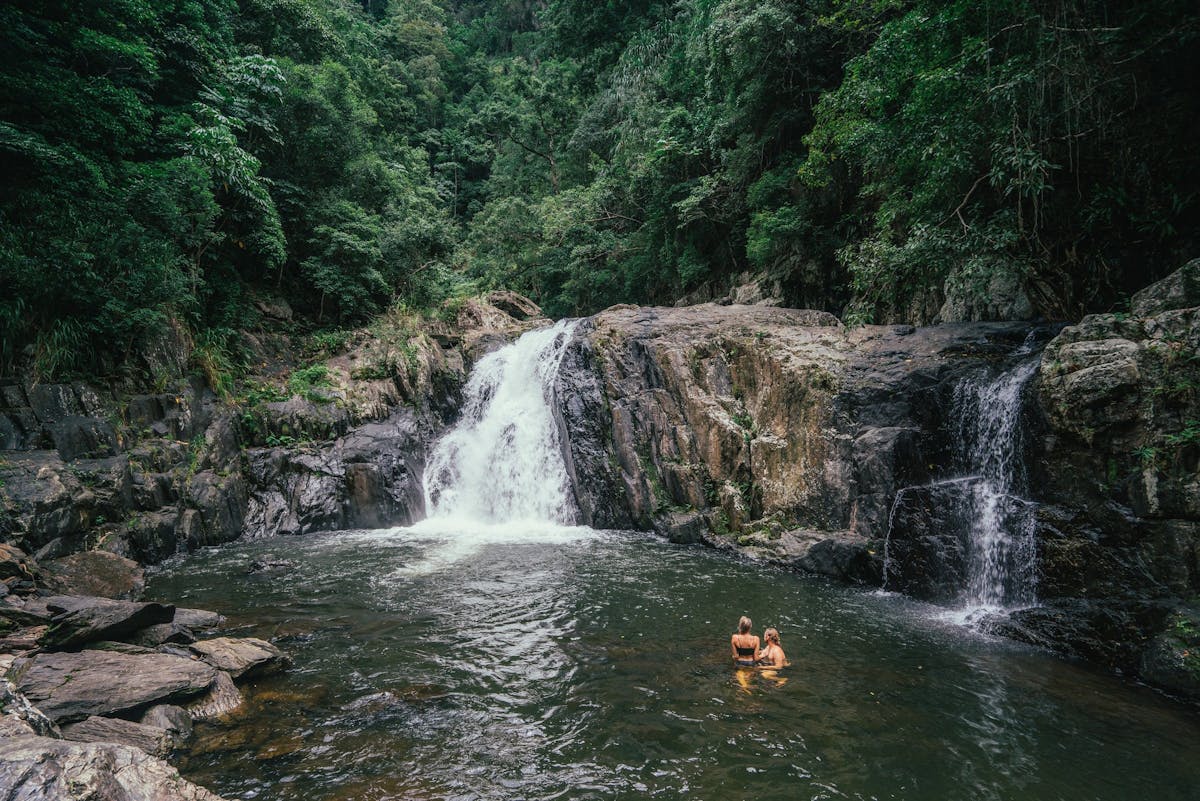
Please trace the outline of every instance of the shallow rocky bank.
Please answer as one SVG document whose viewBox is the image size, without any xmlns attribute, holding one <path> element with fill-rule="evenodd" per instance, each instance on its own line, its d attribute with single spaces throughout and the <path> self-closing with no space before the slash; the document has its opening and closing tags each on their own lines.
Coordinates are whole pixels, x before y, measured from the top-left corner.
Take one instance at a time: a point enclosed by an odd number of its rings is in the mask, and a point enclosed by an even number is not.
<svg viewBox="0 0 1200 801">
<path fill-rule="evenodd" d="M 230 725 L 244 701 L 239 684 L 288 668 L 289 656 L 265 640 L 220 636 L 223 619 L 218 613 L 136 600 L 144 584 L 139 564 L 107 552 L 78 553 L 73 566 L 85 576 L 88 563 L 106 576 L 111 597 L 71 593 L 98 588 L 86 578 L 76 585 L 64 580 L 61 573 L 43 571 L 35 561 L 13 546 L 1 546 L 0 574 L 20 576 L 0 602 L 0 664 L 5 674 L 0 689 L 0 787 L 7 799 L 94 798 L 115 801 L 143 799 L 217 799 L 214 795 L 181 779 L 166 759 L 187 752 L 195 722 L 220 720 Z M 44 587 L 47 577 L 57 583 L 59 595 Z"/>
</svg>

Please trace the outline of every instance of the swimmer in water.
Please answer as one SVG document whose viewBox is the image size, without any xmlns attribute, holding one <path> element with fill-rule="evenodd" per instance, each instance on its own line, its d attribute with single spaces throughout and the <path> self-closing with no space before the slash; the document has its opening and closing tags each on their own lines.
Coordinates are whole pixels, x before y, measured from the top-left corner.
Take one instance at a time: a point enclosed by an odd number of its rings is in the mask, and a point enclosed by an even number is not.
<svg viewBox="0 0 1200 801">
<path fill-rule="evenodd" d="M 752 667 L 756 666 L 760 657 L 760 641 L 758 636 L 751 634 L 752 622 L 748 616 L 742 616 L 739 621 L 737 633 L 731 635 L 731 643 L 732 655 L 735 665 L 739 667 Z"/>
<path fill-rule="evenodd" d="M 759 666 L 766 668 L 777 668 L 784 667 L 787 663 L 786 656 L 782 648 L 778 631 L 774 628 L 768 628 L 764 633 L 763 637 L 767 644 L 762 650 L 759 657 Z"/>
<path fill-rule="evenodd" d="M 763 677 L 772 680 L 778 688 L 787 684 L 788 678 L 779 675 L 778 669 L 787 666 L 788 662 L 781 646 L 780 637 L 777 629 L 768 627 L 763 636 L 767 644 L 760 654 L 759 666 Z"/>
</svg>

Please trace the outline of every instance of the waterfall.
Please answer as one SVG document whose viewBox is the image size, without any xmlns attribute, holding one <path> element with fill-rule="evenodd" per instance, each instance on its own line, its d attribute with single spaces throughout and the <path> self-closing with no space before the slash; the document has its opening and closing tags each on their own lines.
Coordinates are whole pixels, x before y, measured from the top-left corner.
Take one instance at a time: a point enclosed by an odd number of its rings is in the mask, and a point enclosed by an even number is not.
<svg viewBox="0 0 1200 801">
<path fill-rule="evenodd" d="M 986 371 L 960 382 L 955 388 L 950 416 L 956 458 L 951 477 L 898 489 L 889 511 L 883 550 L 883 590 L 894 588 L 936 601 L 957 603 L 961 611 L 951 616 L 970 623 L 978 612 L 1031 606 L 1036 600 L 1036 565 L 1035 504 L 1027 499 L 1023 433 L 1020 424 L 1023 390 L 1040 364 L 1032 335 L 1014 354 L 1014 366 L 998 375 Z M 901 556 L 896 555 L 898 537 Z"/>
<path fill-rule="evenodd" d="M 516 341 L 484 357 L 475 366 L 464 388 L 464 410 L 458 423 L 436 443 L 424 471 L 425 502 L 430 518 L 450 518 L 478 523 L 501 523 L 522 521 L 571 525 L 577 521 L 577 511 L 562 451 L 561 436 L 553 412 L 555 376 L 577 322 L 562 321 L 550 327 L 526 333 Z"/>
<path fill-rule="evenodd" d="M 991 608 L 1029 606 L 1035 601 L 1036 551 L 1034 504 L 1024 498 L 1027 490 L 1023 458 L 1023 439 L 1020 420 L 1022 390 L 1037 369 L 1040 358 L 1026 358 L 1011 369 L 991 381 L 965 381 L 955 389 L 955 410 L 959 425 L 959 441 L 968 471 L 981 477 L 968 486 L 966 518 L 970 522 L 967 540 L 967 584 L 964 597 L 967 606 Z M 1028 344 L 1017 355 L 1028 354 Z"/>
</svg>

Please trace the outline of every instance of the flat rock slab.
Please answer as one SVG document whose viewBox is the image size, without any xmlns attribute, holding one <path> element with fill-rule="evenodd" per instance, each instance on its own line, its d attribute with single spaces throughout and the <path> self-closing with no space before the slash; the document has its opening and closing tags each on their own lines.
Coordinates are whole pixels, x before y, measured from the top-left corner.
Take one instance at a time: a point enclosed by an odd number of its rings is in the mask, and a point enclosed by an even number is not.
<svg viewBox="0 0 1200 801">
<path fill-rule="evenodd" d="M 84 743 L 33 736 L 20 736 L 0 740 L 0 796 L 9 801 L 46 801 L 50 799 L 91 799 L 95 801 L 223 801 L 220 797 L 181 778 L 178 771 L 165 762 L 129 746 L 112 743 Z"/>
<path fill-rule="evenodd" d="M 44 646 L 55 648 L 73 648 L 94 641 L 119 639 L 123 636 L 152 625 L 171 623 L 175 614 L 175 606 L 156 603 L 142 603 L 87 596 L 53 596 L 45 600 L 45 607 L 53 615 L 51 629 L 43 639 Z"/>
<path fill-rule="evenodd" d="M 256 638 L 238 638 L 220 637 L 192 643 L 189 647 L 191 651 L 213 666 L 228 673 L 235 679 L 274 672 L 285 668 L 290 662 L 287 655 L 270 643 Z"/>
<path fill-rule="evenodd" d="M 137 562 L 107 551 L 86 551 L 68 555 L 42 564 L 42 580 L 44 585 L 53 592 L 64 595 L 85 595 L 114 599 L 133 600 L 141 596 L 145 586 L 143 569 Z"/>
<path fill-rule="evenodd" d="M 155 726 L 114 718 L 97 717 L 93 716 L 79 722 L 62 726 L 62 733 L 65 739 L 78 742 L 108 742 L 131 746 L 154 756 L 165 757 L 170 753 L 175 743 L 174 739 L 166 729 Z"/>
<path fill-rule="evenodd" d="M 55 722 L 71 722 L 95 715 L 112 715 L 145 706 L 192 697 L 204 692 L 214 681 L 217 672 L 206 663 L 174 655 L 153 652 L 139 653 L 88 650 L 75 653 L 43 653 L 14 665 L 15 680 L 18 690 Z"/>
</svg>

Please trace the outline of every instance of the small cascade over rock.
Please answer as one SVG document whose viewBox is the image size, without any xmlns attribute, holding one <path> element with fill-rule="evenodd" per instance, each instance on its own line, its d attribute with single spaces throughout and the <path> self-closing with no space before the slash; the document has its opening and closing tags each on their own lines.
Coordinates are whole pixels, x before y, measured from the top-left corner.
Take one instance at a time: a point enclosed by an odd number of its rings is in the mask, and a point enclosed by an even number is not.
<svg viewBox="0 0 1200 801">
<path fill-rule="evenodd" d="M 967 541 L 967 583 L 963 600 L 968 607 L 999 608 L 1025 607 L 1035 603 L 1036 552 L 1034 504 L 1024 498 L 1027 488 L 1023 459 L 1024 445 L 1020 420 L 1022 390 L 1038 367 L 1038 357 L 1023 359 L 1017 366 L 991 381 L 965 381 L 957 387 L 955 410 L 960 427 L 959 440 L 968 464 L 967 469 L 980 477 L 967 485 L 966 516 L 969 527 Z"/>
<path fill-rule="evenodd" d="M 1028 607 L 1036 602 L 1036 569 L 1035 504 L 1025 498 L 1028 489 L 1024 463 L 1025 442 L 1020 422 L 1023 391 L 1040 364 L 1032 336 L 1014 354 L 1015 365 L 998 375 L 983 373 L 962 380 L 955 388 L 950 413 L 952 444 L 957 457 L 951 477 L 899 489 L 890 510 L 884 552 L 884 589 L 896 589 L 935 601 L 952 603 L 964 611 L 967 621 L 979 612 Z"/>
<path fill-rule="evenodd" d="M 473 370 L 464 389 L 464 409 L 460 420 L 434 447 L 424 472 L 425 501 L 430 518 L 452 518 L 479 523 L 499 523 L 519 521 L 572 525 L 579 519 L 564 458 L 561 437 L 553 410 L 555 377 L 577 321 L 562 321 L 552 326 L 528 333 L 480 360 Z"/>
</svg>

